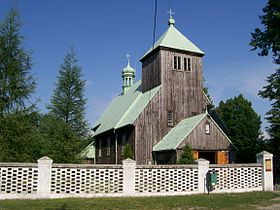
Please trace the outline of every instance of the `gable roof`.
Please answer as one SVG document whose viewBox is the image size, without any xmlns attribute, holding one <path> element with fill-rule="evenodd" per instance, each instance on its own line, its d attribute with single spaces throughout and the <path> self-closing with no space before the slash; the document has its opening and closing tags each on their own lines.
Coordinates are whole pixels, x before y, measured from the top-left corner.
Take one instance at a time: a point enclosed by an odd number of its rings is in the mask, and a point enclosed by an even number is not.
<svg viewBox="0 0 280 210">
<path fill-rule="evenodd" d="M 181 143 L 191 132 L 207 115 L 208 114 L 203 114 L 185 119 L 180 122 L 167 133 L 160 142 L 153 147 L 153 151 L 154 151 L 175 150 Z"/>
<path fill-rule="evenodd" d="M 172 25 L 170 25 L 166 32 L 159 38 L 156 42 L 144 55 L 140 60 L 142 60 L 155 49 L 161 46 L 162 47 L 166 47 L 181 50 L 196 53 L 203 55 L 204 55 L 204 52 L 201 50 L 194 44 L 181 33 Z"/>
<path fill-rule="evenodd" d="M 158 91 L 160 89 L 160 85 L 142 94 L 141 84 L 141 80 L 133 85 L 124 95 L 120 95 L 114 98 L 110 105 L 109 105 L 105 111 L 101 116 L 94 126 L 95 131 L 94 136 L 98 135 L 106 131 L 113 129 L 117 129 L 122 127 L 133 123 L 138 116 L 147 105 L 151 101 L 153 97 Z"/>
<path fill-rule="evenodd" d="M 175 150 L 197 126 L 207 115 L 214 123 L 223 134 L 230 143 L 232 145 L 237 149 L 235 146 L 228 137 L 223 131 L 211 117 L 208 113 L 204 113 L 204 114 L 197 115 L 183 120 L 180 122 L 167 133 L 160 142 L 153 147 L 153 151 L 158 151 Z"/>
</svg>

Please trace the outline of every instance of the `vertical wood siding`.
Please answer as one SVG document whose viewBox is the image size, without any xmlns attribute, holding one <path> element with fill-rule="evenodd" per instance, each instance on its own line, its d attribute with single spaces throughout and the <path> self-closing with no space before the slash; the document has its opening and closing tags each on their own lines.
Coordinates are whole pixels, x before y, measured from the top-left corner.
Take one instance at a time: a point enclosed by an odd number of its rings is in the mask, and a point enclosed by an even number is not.
<svg viewBox="0 0 280 210">
<path fill-rule="evenodd" d="M 205 118 L 188 136 L 179 146 L 178 148 L 183 149 L 187 143 L 188 144 L 190 145 L 192 149 L 197 150 L 230 150 L 231 145 L 229 141 L 227 140 L 225 136 L 212 120 L 209 118 Z M 208 134 L 205 133 L 205 123 L 209 123 L 210 125 L 210 133 Z"/>
</svg>

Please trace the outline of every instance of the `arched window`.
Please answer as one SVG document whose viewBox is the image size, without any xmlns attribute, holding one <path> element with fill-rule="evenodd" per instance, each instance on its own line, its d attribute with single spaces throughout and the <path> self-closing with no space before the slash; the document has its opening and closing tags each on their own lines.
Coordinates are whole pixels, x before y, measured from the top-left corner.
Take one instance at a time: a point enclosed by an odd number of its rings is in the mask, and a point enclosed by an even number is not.
<svg viewBox="0 0 280 210">
<path fill-rule="evenodd" d="M 206 134 L 210 134 L 210 124 L 211 123 L 207 122 L 205 124 L 205 132 Z"/>
</svg>

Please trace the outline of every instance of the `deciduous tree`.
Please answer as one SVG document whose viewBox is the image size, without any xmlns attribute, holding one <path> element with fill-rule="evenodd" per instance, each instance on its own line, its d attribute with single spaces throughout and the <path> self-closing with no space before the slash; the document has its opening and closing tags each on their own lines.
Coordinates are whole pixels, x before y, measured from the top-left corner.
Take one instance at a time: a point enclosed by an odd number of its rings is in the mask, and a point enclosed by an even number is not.
<svg viewBox="0 0 280 210">
<path fill-rule="evenodd" d="M 266 113 L 267 117 L 266 118 L 270 125 L 266 128 L 271 138 L 270 141 L 271 150 L 274 154 L 275 165 L 277 169 L 275 172 L 277 180 L 279 183 L 280 163 L 280 66 L 280 26 L 280 0 L 268 0 L 267 4 L 263 9 L 264 14 L 260 18 L 261 22 L 265 29 L 256 28 L 254 33 L 252 33 L 252 37 L 250 45 L 253 46 L 253 50 L 259 50 L 258 55 L 262 56 L 266 56 L 272 53 L 273 62 L 277 65 L 277 69 L 275 73 L 271 74 L 267 79 L 267 84 L 259 93 L 260 96 L 269 100 L 272 104 L 271 103 L 272 108 Z"/>
<path fill-rule="evenodd" d="M 229 99 L 225 102 L 221 101 L 218 107 L 216 108 L 217 112 L 225 124 L 227 128 L 227 134 L 237 148 L 236 155 L 236 162 L 243 162 L 243 163 L 256 161 L 256 154 L 261 151 L 262 143 L 260 136 L 261 132 L 260 131 L 261 123 L 260 116 L 253 110 L 251 102 L 247 100 L 240 94 L 239 96 Z"/>
</svg>

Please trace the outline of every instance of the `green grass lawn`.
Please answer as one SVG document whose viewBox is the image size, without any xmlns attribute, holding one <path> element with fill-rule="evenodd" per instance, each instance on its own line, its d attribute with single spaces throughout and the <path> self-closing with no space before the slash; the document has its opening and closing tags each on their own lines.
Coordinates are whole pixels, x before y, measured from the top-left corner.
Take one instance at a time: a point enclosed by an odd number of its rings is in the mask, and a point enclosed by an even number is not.
<svg viewBox="0 0 280 210">
<path fill-rule="evenodd" d="M 253 192 L 251 193 L 221 194 L 179 196 L 161 197 L 137 197 L 115 198 L 109 198 L 65 199 L 34 200 L 8 200 L 0 201 L 0 210 L 77 210 L 102 209 L 100 210 L 109 209 L 124 209 L 122 210 L 131 209 L 173 209 L 175 210 L 188 209 L 254 209 L 257 207 L 269 206 L 275 204 L 279 204 L 280 209 L 280 194 L 269 192 Z"/>
</svg>

